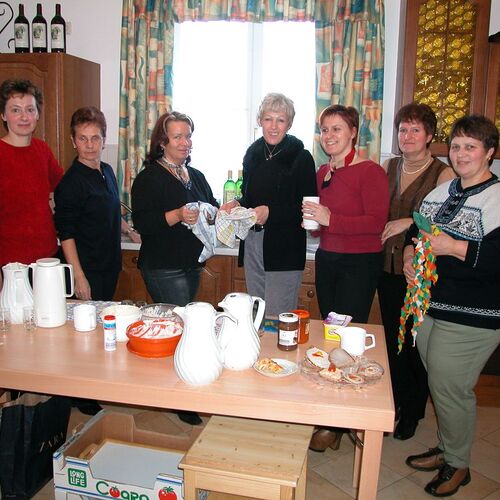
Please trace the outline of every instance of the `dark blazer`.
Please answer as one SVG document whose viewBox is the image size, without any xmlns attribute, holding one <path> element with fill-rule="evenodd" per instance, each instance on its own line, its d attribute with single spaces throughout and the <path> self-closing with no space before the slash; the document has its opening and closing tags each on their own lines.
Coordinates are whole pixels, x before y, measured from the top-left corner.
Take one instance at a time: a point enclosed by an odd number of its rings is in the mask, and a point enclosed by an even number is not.
<svg viewBox="0 0 500 500">
<path fill-rule="evenodd" d="M 243 159 L 243 176 L 241 205 L 248 208 L 264 205 L 269 206 L 269 217 L 265 225 L 263 249 L 265 271 L 280 271 L 303 270 L 305 265 L 306 247 L 306 231 L 301 227 L 302 219 L 302 196 L 317 196 L 314 160 L 301 141 L 293 136 L 288 135 L 275 149 L 273 158 L 267 160 L 264 138 L 260 138 L 249 147 Z M 244 242 L 240 242 L 239 265 L 243 265 Z"/>
</svg>

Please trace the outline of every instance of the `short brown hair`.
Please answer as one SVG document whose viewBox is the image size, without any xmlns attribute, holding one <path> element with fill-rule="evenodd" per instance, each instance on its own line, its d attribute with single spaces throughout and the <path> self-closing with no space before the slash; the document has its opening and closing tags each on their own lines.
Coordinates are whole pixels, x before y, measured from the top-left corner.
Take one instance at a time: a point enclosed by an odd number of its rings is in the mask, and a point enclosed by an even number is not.
<svg viewBox="0 0 500 500">
<path fill-rule="evenodd" d="M 394 119 L 394 125 L 397 130 L 401 122 L 419 122 L 423 124 L 426 133 L 434 137 L 437 126 L 437 118 L 432 108 L 425 104 L 420 104 L 416 102 L 411 103 L 406 105 L 399 109 Z M 432 142 L 432 140 L 428 143 Z"/>
<path fill-rule="evenodd" d="M 23 96 L 27 94 L 32 95 L 35 99 L 36 106 L 39 114 L 40 114 L 43 103 L 43 97 L 40 89 L 33 84 L 30 80 L 22 79 L 9 79 L 2 82 L 0 86 L 0 114 L 4 114 L 5 112 L 7 102 L 13 95 L 19 94 Z M 7 122 L 3 121 L 4 128 L 8 131 Z"/>
<path fill-rule="evenodd" d="M 499 140 L 499 133 L 497 128 L 493 122 L 485 116 L 479 115 L 468 115 L 456 120 L 452 126 L 449 137 L 449 144 L 451 144 L 453 138 L 460 136 L 470 137 L 480 141 L 486 151 L 493 147 L 494 152 L 489 162 L 490 166 L 498 148 Z"/>
<path fill-rule="evenodd" d="M 104 114 L 97 108 L 92 106 L 84 107 L 78 109 L 73 113 L 70 124 L 70 129 L 71 135 L 74 139 L 76 131 L 75 130 L 77 126 L 85 124 L 94 124 L 100 128 L 103 138 L 106 138 L 106 132 L 107 128 L 106 121 Z"/>
<path fill-rule="evenodd" d="M 356 133 L 352 140 L 352 147 L 356 144 L 357 139 L 359 130 L 359 113 L 356 108 L 350 106 L 346 106 L 337 104 L 335 105 L 331 105 L 324 109 L 321 113 L 319 117 L 319 123 L 320 127 L 321 127 L 325 119 L 330 116 L 339 115 L 346 123 L 351 130 L 356 128 Z"/>
<path fill-rule="evenodd" d="M 190 127 L 192 133 L 194 130 L 194 123 L 188 115 L 179 112 L 173 111 L 171 112 L 167 112 L 159 117 L 156 123 L 151 136 L 149 153 L 147 155 L 147 159 L 151 161 L 157 160 L 163 156 L 163 145 L 169 142 L 167 131 L 167 126 L 170 121 L 179 121 L 187 123 Z M 189 164 L 190 158 L 188 155 L 187 164 Z"/>
</svg>

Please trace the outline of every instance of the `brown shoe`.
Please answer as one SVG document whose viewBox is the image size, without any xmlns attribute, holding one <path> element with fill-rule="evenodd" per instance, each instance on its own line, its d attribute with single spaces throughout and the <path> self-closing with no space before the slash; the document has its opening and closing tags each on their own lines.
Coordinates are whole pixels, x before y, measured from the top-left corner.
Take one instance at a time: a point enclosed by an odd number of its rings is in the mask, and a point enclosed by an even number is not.
<svg viewBox="0 0 500 500">
<path fill-rule="evenodd" d="M 422 471 L 431 471 L 439 469 L 445 464 L 443 451 L 439 447 L 435 447 L 428 450 L 428 451 L 421 454 L 409 456 L 406 460 L 406 464 L 410 467 L 417 470 Z"/>
<path fill-rule="evenodd" d="M 460 486 L 467 485 L 471 480 L 469 468 L 458 469 L 450 465 L 445 463 L 436 476 L 424 488 L 427 493 L 437 497 L 445 497 L 453 495 L 457 492 Z"/>
<path fill-rule="evenodd" d="M 323 452 L 329 447 L 336 451 L 339 448 L 342 436 L 342 432 L 336 432 L 326 428 L 319 428 L 314 432 L 310 442 L 309 449 L 313 451 L 319 452 Z"/>
</svg>

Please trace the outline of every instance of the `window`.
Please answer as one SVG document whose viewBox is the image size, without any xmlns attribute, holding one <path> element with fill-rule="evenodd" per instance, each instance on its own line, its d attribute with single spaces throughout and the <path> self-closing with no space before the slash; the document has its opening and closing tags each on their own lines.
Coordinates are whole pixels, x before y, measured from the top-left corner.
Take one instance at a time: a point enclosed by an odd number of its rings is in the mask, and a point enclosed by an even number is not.
<svg viewBox="0 0 500 500">
<path fill-rule="evenodd" d="M 217 199 L 221 199 L 223 185 L 230 169 L 235 181 L 240 170 L 244 153 L 250 144 L 261 135 L 255 119 L 258 107 L 264 95 L 270 92 L 281 92 L 294 100 L 296 115 L 290 133 L 302 140 L 308 150 L 312 152 L 315 121 L 315 45 L 314 22 L 276 22 L 262 24 L 218 21 L 214 22 L 187 22 L 175 25 L 173 76 L 173 109 L 188 114 L 194 122 L 192 165 L 203 172 L 211 186 Z"/>
</svg>

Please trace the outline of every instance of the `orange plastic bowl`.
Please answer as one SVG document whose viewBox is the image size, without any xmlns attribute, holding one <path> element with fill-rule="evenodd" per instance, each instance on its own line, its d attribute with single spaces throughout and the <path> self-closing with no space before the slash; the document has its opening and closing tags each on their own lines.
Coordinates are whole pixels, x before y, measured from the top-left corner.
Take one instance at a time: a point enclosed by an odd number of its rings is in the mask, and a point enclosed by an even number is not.
<svg viewBox="0 0 500 500">
<path fill-rule="evenodd" d="M 152 358 L 156 358 L 165 357 L 173 355 L 181 337 L 183 325 L 181 320 L 163 319 L 158 319 L 152 320 L 143 320 L 130 324 L 126 332 L 128 338 L 127 347 L 130 352 L 143 357 Z"/>
</svg>

